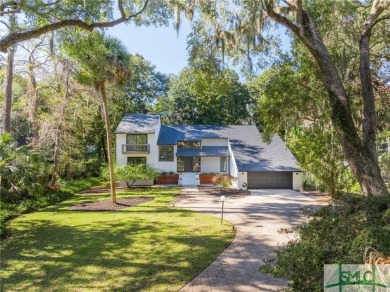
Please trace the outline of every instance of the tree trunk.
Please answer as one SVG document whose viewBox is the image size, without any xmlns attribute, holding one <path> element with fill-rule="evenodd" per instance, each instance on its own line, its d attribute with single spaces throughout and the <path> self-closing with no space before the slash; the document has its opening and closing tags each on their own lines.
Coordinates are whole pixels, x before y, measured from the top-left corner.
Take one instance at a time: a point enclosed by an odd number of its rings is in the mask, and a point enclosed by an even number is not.
<svg viewBox="0 0 390 292">
<path fill-rule="evenodd" d="M 103 105 L 103 109 L 104 119 L 106 131 L 107 149 L 107 153 L 109 168 L 110 180 L 110 184 L 112 203 L 116 204 L 115 182 L 114 173 L 114 164 L 112 152 L 112 146 L 111 131 L 109 119 L 109 111 L 107 98 L 106 94 L 105 81 L 101 81 L 98 85 L 98 89 L 102 99 Z"/>
<path fill-rule="evenodd" d="M 10 133 L 11 129 L 11 118 L 12 96 L 13 77 L 14 63 L 14 57 L 16 46 L 8 47 L 7 54 L 7 65 L 6 70 L 7 78 L 6 76 L 5 94 L 3 114 L 3 133 Z M 10 14 L 10 33 L 12 33 L 15 26 L 16 19 L 14 14 Z"/>
<path fill-rule="evenodd" d="M 365 195 L 374 195 L 389 194 L 381 175 L 379 166 L 377 161 L 373 156 L 368 148 L 364 147 L 362 140 L 359 136 L 352 117 L 348 97 L 336 67 L 329 54 L 324 44 L 314 21 L 306 11 L 302 9 L 302 23 L 299 27 L 290 22 L 288 19 L 276 13 L 268 7 L 267 11 L 268 15 L 291 30 L 302 42 L 310 52 L 316 61 L 322 74 L 325 87 L 328 92 L 331 108 L 331 119 L 337 133 L 342 146 L 344 155 L 349 164 Z"/>
<path fill-rule="evenodd" d="M 66 73 L 65 82 L 65 93 L 61 102 L 61 107 L 60 114 L 57 126 L 55 131 L 54 142 L 54 151 L 53 155 L 54 157 L 53 174 L 51 182 L 51 185 L 54 185 L 58 176 L 58 163 L 60 151 L 61 139 L 61 134 L 66 107 L 68 102 L 69 94 L 69 81 L 71 69 L 70 71 L 69 61 L 66 61 L 65 66 Z"/>
<path fill-rule="evenodd" d="M 34 69 L 34 63 L 32 59 L 32 56 L 30 56 L 29 61 L 30 62 L 28 67 L 29 77 L 29 92 L 28 113 L 28 118 L 30 122 L 32 129 L 33 138 L 32 140 L 32 144 L 36 144 L 38 139 L 38 123 L 36 122 L 37 108 L 38 93 L 37 86 Z"/>
<path fill-rule="evenodd" d="M 108 156 L 106 147 L 106 143 L 103 134 L 100 141 L 102 152 L 102 156 L 105 163 L 108 163 Z"/>
</svg>

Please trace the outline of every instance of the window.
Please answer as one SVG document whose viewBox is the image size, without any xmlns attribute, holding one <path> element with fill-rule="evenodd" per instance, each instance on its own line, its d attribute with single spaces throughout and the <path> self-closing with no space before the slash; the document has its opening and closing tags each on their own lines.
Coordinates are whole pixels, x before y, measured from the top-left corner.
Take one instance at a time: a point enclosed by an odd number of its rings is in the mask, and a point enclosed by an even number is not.
<svg viewBox="0 0 390 292">
<path fill-rule="evenodd" d="M 201 148 L 201 142 L 197 141 L 178 141 L 177 146 L 178 144 L 178 148 Z"/>
<path fill-rule="evenodd" d="M 228 160 L 227 157 L 220 157 L 220 172 L 227 172 L 227 167 L 228 163 L 227 165 Z"/>
<path fill-rule="evenodd" d="M 149 151 L 149 147 L 147 143 L 148 143 L 147 134 L 127 134 L 126 137 L 126 145 L 122 146 L 125 147 L 123 150 L 124 153 L 129 152 L 144 152 L 148 153 Z"/>
<path fill-rule="evenodd" d="M 130 165 L 146 165 L 146 157 L 127 157 L 127 164 Z"/>
<path fill-rule="evenodd" d="M 147 144 L 147 134 L 127 134 L 126 139 L 126 144 L 133 145 Z"/>
<path fill-rule="evenodd" d="M 159 146 L 159 161 L 174 161 L 174 146 L 172 145 L 163 145 Z"/>
</svg>

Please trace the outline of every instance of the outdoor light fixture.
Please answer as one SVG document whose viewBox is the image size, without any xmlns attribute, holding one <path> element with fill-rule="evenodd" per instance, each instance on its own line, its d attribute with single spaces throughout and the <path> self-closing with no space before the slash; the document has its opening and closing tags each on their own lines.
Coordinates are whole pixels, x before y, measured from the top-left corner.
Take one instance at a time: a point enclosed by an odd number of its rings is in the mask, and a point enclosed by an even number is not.
<svg viewBox="0 0 390 292">
<path fill-rule="evenodd" d="M 220 201 L 222 202 L 221 217 L 221 226 L 223 223 L 223 216 L 224 206 L 225 196 L 221 196 Z"/>
</svg>

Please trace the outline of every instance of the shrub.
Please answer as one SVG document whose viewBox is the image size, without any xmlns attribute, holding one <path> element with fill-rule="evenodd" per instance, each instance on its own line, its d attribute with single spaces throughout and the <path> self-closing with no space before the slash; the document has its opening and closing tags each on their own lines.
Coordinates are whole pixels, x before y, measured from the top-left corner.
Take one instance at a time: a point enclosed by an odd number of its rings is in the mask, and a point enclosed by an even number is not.
<svg viewBox="0 0 390 292">
<path fill-rule="evenodd" d="M 41 153 L 30 149 L 26 146 L 18 147 L 15 140 L 10 136 L 6 134 L 0 136 L 0 190 L 1 200 L 4 202 L 11 202 L 15 203 L 32 197 L 37 197 L 43 194 L 45 186 L 49 183 L 49 176 L 46 170 L 48 166 L 46 159 Z"/>
<path fill-rule="evenodd" d="M 284 232 L 298 232 L 300 238 L 288 242 L 288 244 L 276 251 L 276 257 L 267 261 L 261 269 L 265 272 L 270 273 L 276 277 L 283 277 L 290 280 L 288 291 L 323 291 L 323 264 L 361 264 L 365 249 L 368 245 L 386 254 L 390 253 L 390 226 L 388 222 L 389 218 L 390 196 L 376 196 L 366 197 L 359 195 L 345 194 L 336 199 L 332 206 L 324 207 L 316 211 L 306 209 L 305 213 L 310 219 L 309 223 Z"/>
<path fill-rule="evenodd" d="M 230 186 L 231 178 L 231 176 L 226 174 L 218 174 L 213 177 L 212 181 L 214 184 L 221 185 L 224 187 L 226 187 Z"/>
<path fill-rule="evenodd" d="M 146 180 L 153 179 L 157 178 L 160 174 L 157 170 L 153 168 L 146 165 L 123 165 L 114 167 L 115 177 L 116 180 L 126 181 L 127 186 L 130 187 L 134 184 L 135 181 L 140 180 Z M 102 170 L 102 177 L 108 180 L 109 176 L 108 168 L 104 167 Z"/>
</svg>

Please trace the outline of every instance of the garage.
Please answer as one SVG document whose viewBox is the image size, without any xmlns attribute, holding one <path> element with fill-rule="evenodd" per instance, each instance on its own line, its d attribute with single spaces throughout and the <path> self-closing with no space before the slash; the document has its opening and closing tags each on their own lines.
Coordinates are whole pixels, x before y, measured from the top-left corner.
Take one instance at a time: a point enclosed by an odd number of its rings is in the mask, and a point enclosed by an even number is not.
<svg viewBox="0 0 390 292">
<path fill-rule="evenodd" d="M 292 189 L 293 183 L 293 179 L 292 172 L 277 172 L 248 172 L 248 178 L 247 176 L 248 186 L 249 189 Z"/>
</svg>

